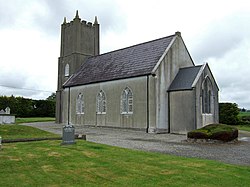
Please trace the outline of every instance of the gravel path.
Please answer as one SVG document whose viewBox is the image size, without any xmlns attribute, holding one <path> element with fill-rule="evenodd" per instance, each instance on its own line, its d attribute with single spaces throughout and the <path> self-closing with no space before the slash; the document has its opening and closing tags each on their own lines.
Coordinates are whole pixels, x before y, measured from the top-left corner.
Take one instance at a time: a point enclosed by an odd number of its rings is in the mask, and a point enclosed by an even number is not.
<svg viewBox="0 0 250 187">
<path fill-rule="evenodd" d="M 87 134 L 87 141 L 111 145 L 120 147 L 143 150 L 155 152 L 158 152 L 187 157 L 191 157 L 208 159 L 221 161 L 225 163 L 250 166 L 250 132 L 240 131 L 239 137 L 239 141 L 232 143 L 196 143 L 186 142 L 186 135 L 164 134 L 148 134 L 144 132 L 140 131 L 129 130 L 123 129 L 105 128 L 95 127 L 85 127 L 76 125 L 75 128 L 77 134 Z M 62 134 L 62 124 L 56 124 L 52 122 L 44 122 L 42 123 L 32 123 L 24 124 L 22 125 L 32 126 L 44 130 L 58 134 Z"/>
</svg>

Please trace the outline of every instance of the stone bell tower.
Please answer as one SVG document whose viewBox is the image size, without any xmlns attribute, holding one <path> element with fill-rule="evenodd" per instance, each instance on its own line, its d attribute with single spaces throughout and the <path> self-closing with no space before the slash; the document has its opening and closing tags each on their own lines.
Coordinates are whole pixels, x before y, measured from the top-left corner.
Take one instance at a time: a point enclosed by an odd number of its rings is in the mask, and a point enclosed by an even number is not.
<svg viewBox="0 0 250 187">
<path fill-rule="evenodd" d="M 87 22 L 83 20 L 79 17 L 78 11 L 76 11 L 76 15 L 72 22 L 67 23 L 66 18 L 64 18 L 64 22 L 61 26 L 61 43 L 60 56 L 58 60 L 58 83 L 56 95 L 56 123 L 62 123 L 62 116 L 63 96 L 62 91 L 63 93 L 63 85 L 68 79 L 71 75 L 75 73 L 75 71 L 79 69 L 81 65 L 88 57 L 92 56 L 99 55 L 99 25 L 96 16 L 95 19 L 94 24 Z"/>
</svg>

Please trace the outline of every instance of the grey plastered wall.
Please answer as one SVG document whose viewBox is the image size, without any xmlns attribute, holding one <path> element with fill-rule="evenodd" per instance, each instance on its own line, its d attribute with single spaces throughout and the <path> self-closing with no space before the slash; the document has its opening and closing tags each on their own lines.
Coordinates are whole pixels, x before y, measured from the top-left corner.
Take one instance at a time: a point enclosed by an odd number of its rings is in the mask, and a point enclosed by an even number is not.
<svg viewBox="0 0 250 187">
<path fill-rule="evenodd" d="M 171 83 L 175 77 L 179 70 L 179 68 L 185 67 L 194 66 L 194 64 L 188 51 L 180 35 L 176 35 L 175 41 L 174 42 L 170 48 L 157 69 L 155 73 L 156 75 L 155 91 L 156 93 L 156 123 L 157 125 L 155 131 L 158 132 L 168 132 L 168 95 L 167 91 Z M 152 128 L 151 131 L 153 131 Z"/>
<path fill-rule="evenodd" d="M 175 91 L 169 92 L 170 96 L 169 95 L 170 101 L 170 132 L 173 133 L 178 133 L 183 134 L 187 132 L 188 131 L 195 129 L 195 101 L 194 99 L 195 95 L 195 91 L 193 90 L 183 90 L 179 91 Z"/>
<path fill-rule="evenodd" d="M 147 127 L 147 76 L 139 77 L 105 82 L 79 86 L 73 87 L 70 88 L 70 122 L 73 124 L 77 124 L 97 126 L 107 126 L 112 127 L 127 128 L 146 129 Z M 122 92 L 127 86 L 132 90 L 133 94 L 133 114 L 121 114 L 120 106 L 121 100 L 121 96 Z M 104 90 L 106 97 L 106 104 L 107 110 L 106 114 L 96 114 L 96 97 L 100 90 Z M 85 107 L 84 114 L 76 114 L 76 100 L 79 93 L 82 93 L 84 97 L 84 103 Z M 68 121 L 67 120 L 67 104 L 64 104 L 64 113 L 66 118 L 64 118 L 64 122 Z M 66 87 L 65 91 L 64 96 L 67 97 L 68 90 Z M 98 123 L 97 118 L 102 118 L 101 123 Z M 64 100 L 67 100 L 66 97 Z"/>
<path fill-rule="evenodd" d="M 202 120 L 205 114 L 202 114 L 202 98 L 201 87 L 204 80 L 207 75 L 210 79 L 212 83 L 213 88 L 213 92 L 212 96 L 214 100 L 212 103 L 211 108 L 211 114 L 213 115 L 212 117 L 208 115 L 207 122 L 206 122 L 207 124 L 212 123 L 219 123 L 219 108 L 218 93 L 219 89 L 218 88 L 215 80 L 211 72 L 209 67 L 206 65 L 195 87 L 196 93 L 196 128 L 200 128 L 203 126 L 203 122 Z"/>
</svg>

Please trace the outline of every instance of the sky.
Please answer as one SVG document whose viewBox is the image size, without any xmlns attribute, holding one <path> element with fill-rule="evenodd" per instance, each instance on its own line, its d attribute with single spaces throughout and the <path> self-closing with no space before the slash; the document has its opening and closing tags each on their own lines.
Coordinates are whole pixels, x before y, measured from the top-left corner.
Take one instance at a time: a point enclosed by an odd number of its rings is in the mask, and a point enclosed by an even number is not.
<svg viewBox="0 0 250 187">
<path fill-rule="evenodd" d="M 37 99 L 45 99 L 57 90 L 57 74 L 58 58 L 60 54 L 60 28 L 64 18 L 69 22 L 74 18 L 77 10 L 81 19 L 92 23 L 96 15 L 101 28 L 100 32 L 100 47 L 101 53 L 107 52 L 174 34 L 176 31 L 180 31 L 183 39 L 196 65 L 208 63 L 220 89 L 219 96 L 219 102 L 229 102 L 236 103 L 242 108 L 250 109 L 250 2 L 246 0 L 206 0 L 202 1 L 197 0 L 127 0 L 25 0 L 0 0 L 0 95 L 11 95 Z"/>
</svg>

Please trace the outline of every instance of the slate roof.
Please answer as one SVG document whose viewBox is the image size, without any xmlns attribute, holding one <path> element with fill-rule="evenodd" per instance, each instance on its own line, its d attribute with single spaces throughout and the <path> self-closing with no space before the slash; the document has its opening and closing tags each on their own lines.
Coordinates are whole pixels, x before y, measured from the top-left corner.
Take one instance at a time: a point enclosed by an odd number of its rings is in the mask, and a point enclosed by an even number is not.
<svg viewBox="0 0 250 187">
<path fill-rule="evenodd" d="M 170 44 L 175 35 L 170 36 L 151 41 L 129 47 L 100 55 L 94 56 L 89 58 L 82 64 L 80 68 L 64 85 L 64 87 L 68 87 L 106 81 L 121 79 L 147 75 L 151 74 L 151 72 L 167 48 Z"/>
<path fill-rule="evenodd" d="M 198 73 L 202 66 L 200 64 L 199 66 L 195 66 L 183 68 L 180 69 L 170 86 L 168 90 L 168 91 L 172 91 L 187 90 L 192 89 L 192 85 L 194 81 L 198 74 Z"/>
</svg>

